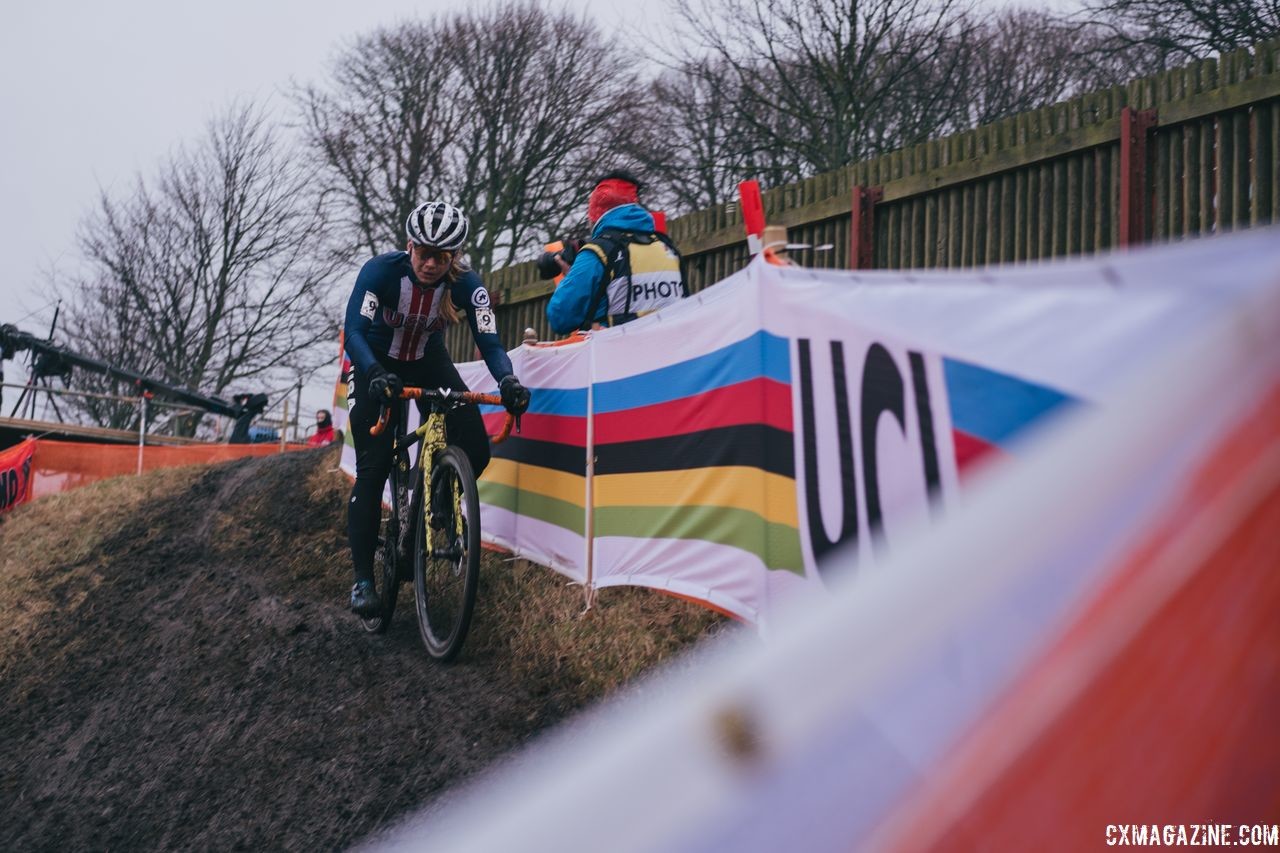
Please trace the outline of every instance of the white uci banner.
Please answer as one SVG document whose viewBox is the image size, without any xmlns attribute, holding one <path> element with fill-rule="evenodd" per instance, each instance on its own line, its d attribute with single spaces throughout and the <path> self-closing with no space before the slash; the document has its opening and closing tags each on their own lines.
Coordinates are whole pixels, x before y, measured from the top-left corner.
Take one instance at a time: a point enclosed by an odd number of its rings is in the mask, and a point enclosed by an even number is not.
<svg viewBox="0 0 1280 853">
<path fill-rule="evenodd" d="M 566 346 L 524 346 L 511 353 L 518 373 L 534 394 L 522 433 L 498 449 L 481 485 L 487 539 L 596 588 L 625 584 L 648 586 L 690 597 L 764 627 L 775 600 L 822 584 L 831 574 L 867 571 L 921 532 L 992 462 L 1019 454 L 1025 440 L 1056 415 L 1109 403 L 1130 364 L 1149 358 L 1196 331 L 1206 312 L 1276 274 L 1275 235 L 1265 233 L 1124 256 L 962 272 L 847 272 L 773 266 L 761 261 L 678 305 Z M 472 388 L 494 390 L 484 364 L 458 366 Z"/>
</svg>

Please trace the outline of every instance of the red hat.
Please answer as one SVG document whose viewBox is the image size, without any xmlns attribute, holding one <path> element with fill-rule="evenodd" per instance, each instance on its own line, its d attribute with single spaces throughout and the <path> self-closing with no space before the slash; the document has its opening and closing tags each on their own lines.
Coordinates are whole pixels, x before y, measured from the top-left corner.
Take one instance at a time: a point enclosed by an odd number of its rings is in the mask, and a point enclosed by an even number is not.
<svg viewBox="0 0 1280 853">
<path fill-rule="evenodd" d="M 617 173 L 611 173 L 598 181 L 589 198 L 588 211 L 588 221 L 594 225 L 608 210 L 621 205 L 638 202 L 638 182 L 628 175 Z"/>
</svg>

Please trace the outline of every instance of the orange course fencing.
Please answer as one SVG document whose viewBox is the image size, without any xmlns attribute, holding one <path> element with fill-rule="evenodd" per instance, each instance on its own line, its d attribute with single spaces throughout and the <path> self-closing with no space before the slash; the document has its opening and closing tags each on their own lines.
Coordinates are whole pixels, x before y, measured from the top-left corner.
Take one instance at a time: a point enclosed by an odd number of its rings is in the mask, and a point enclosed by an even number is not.
<svg viewBox="0 0 1280 853">
<path fill-rule="evenodd" d="M 1280 703 L 1280 634 L 1274 622 L 1280 600 L 1280 420 L 1280 384 L 1238 428 L 1222 442 L 1142 544 L 1044 657 L 985 715 L 969 739 L 929 775 L 925 788 L 900 811 L 877 840 L 884 849 L 933 850 L 964 848 L 1015 849 L 1052 828 L 1052 849 L 1085 849 L 1115 844 L 1129 825 L 1164 828 L 1173 817 L 1206 821 L 1226 830 L 1225 845 L 1248 844 L 1246 830 L 1262 818 L 1269 826 L 1280 813 L 1280 729 L 1274 722 Z"/>
<path fill-rule="evenodd" d="M 196 464 L 208 464 L 246 457 L 260 457 L 282 452 L 279 444 L 223 444 L 184 446 L 148 446 L 140 449 L 136 446 L 40 440 L 28 440 L 34 445 L 29 492 L 30 499 L 79 487 L 106 478 L 136 474 L 146 471 Z M 305 446 L 289 445 L 286 450 L 302 450 Z"/>
</svg>

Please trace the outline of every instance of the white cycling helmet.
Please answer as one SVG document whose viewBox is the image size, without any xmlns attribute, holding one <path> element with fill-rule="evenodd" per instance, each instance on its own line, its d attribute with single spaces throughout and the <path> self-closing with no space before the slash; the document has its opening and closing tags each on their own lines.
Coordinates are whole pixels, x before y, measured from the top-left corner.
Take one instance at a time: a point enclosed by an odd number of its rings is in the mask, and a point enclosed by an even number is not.
<svg viewBox="0 0 1280 853">
<path fill-rule="evenodd" d="M 416 244 L 438 249 L 444 251 L 454 251 L 463 245 L 469 233 L 468 221 L 461 209 L 442 201 L 428 201 L 415 208 L 409 216 L 406 223 L 406 232 L 409 240 Z"/>
</svg>

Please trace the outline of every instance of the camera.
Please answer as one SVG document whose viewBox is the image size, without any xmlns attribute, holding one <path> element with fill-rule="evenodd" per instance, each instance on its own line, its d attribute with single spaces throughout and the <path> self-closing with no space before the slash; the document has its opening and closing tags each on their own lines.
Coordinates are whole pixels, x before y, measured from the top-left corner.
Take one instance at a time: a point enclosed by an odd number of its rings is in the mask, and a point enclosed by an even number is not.
<svg viewBox="0 0 1280 853">
<path fill-rule="evenodd" d="M 535 266 L 541 280 L 551 280 L 561 275 L 562 270 L 556 258 L 562 258 L 566 264 L 572 265 L 576 256 L 582 245 L 583 241 L 576 238 L 568 238 L 546 245 L 547 250 L 536 259 Z"/>
</svg>

